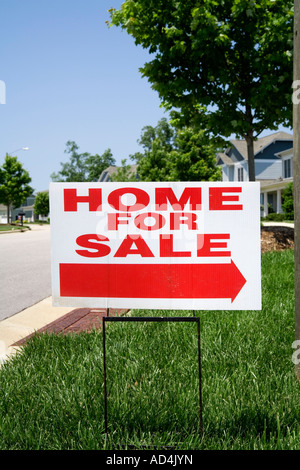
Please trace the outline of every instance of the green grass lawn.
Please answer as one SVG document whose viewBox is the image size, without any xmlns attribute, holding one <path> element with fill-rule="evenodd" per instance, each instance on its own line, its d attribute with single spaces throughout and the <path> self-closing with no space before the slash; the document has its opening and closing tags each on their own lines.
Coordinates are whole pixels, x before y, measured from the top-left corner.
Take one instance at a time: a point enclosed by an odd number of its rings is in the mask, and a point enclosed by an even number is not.
<svg viewBox="0 0 300 470">
<path fill-rule="evenodd" d="M 203 411 L 203 440 L 199 435 L 199 410 L 197 344 L 197 326 L 192 323 L 108 323 L 106 329 L 108 415 L 109 435 L 104 434 L 103 352 L 101 331 L 76 335 L 41 335 L 34 337 L 18 355 L 3 365 L 0 371 L 0 449 L 113 449 L 148 446 L 173 446 L 179 449 L 291 449 L 300 449 L 300 383 L 296 381 L 292 359 L 294 335 L 294 272 L 293 251 L 262 254 L 262 277 L 263 307 L 261 311 L 196 311 L 201 320 L 202 387 Z M 151 316 L 192 316 L 192 312 L 134 311 L 130 315 Z"/>
<path fill-rule="evenodd" d="M 27 226 L 14 225 L 6 224 L 0 224 L 0 231 L 11 231 L 22 230 L 29 229 L 29 227 Z"/>
<path fill-rule="evenodd" d="M 0 231 L 7 231 L 18 230 L 22 227 L 17 226 L 13 226 L 9 224 L 0 224 Z"/>
</svg>

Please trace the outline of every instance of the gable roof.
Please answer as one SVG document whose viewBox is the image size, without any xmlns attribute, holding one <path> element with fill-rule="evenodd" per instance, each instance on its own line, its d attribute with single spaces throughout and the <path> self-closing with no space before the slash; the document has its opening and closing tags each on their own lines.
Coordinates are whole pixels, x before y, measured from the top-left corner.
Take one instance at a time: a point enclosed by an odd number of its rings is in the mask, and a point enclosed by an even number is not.
<svg viewBox="0 0 300 470">
<path fill-rule="evenodd" d="M 289 141 L 293 141 L 293 137 L 291 134 L 281 131 L 274 133 L 264 137 L 259 138 L 254 141 L 254 155 L 258 154 L 259 152 L 263 150 L 272 143 L 279 140 L 282 141 L 282 140 Z M 229 141 L 238 151 L 245 160 L 249 159 L 248 158 L 247 151 L 247 144 L 245 140 L 234 139 Z"/>
<path fill-rule="evenodd" d="M 110 175 L 117 171 L 117 167 L 115 166 L 110 166 L 103 170 L 103 171 L 100 176 L 98 180 L 99 182 L 103 182 L 111 180 L 110 179 Z"/>
<path fill-rule="evenodd" d="M 120 167 L 114 166 L 109 166 L 102 172 L 98 180 L 100 182 L 106 182 L 111 181 L 111 175 L 117 172 Z M 130 165 L 130 174 L 136 174 L 137 169 L 138 165 L 136 164 L 132 165 Z"/>
<path fill-rule="evenodd" d="M 230 157 L 224 153 L 218 153 L 217 158 L 217 165 L 220 164 L 220 161 L 228 166 L 230 166 L 234 164 Z"/>
</svg>

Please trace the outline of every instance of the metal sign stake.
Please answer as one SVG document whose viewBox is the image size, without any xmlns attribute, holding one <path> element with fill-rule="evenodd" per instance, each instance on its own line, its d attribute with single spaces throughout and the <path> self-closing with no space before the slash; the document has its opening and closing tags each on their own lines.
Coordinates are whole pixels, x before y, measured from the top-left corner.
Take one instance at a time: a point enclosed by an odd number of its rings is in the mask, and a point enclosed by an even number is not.
<svg viewBox="0 0 300 470">
<path fill-rule="evenodd" d="M 202 441 L 203 433 L 202 403 L 202 388 L 201 365 L 201 355 L 200 332 L 200 318 L 195 316 L 191 317 L 103 317 L 103 366 L 104 388 L 104 415 L 105 431 L 106 437 L 108 434 L 108 423 L 107 400 L 107 379 L 106 356 L 106 338 L 105 325 L 107 321 L 114 322 L 188 322 L 197 323 L 197 332 L 198 354 L 198 362 L 199 384 L 199 426 L 200 438 Z"/>
</svg>

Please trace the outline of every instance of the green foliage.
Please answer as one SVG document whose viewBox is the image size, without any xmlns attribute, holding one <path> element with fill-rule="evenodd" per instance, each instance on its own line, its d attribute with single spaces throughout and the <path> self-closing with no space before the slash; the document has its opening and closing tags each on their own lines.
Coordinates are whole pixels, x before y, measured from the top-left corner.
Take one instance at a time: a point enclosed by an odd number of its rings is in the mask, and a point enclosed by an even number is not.
<svg viewBox="0 0 300 470">
<path fill-rule="evenodd" d="M 35 200 L 34 207 L 34 213 L 37 215 L 47 216 L 49 213 L 49 193 L 48 191 L 45 191 L 37 193 Z"/>
<path fill-rule="evenodd" d="M 221 179 L 220 169 L 216 165 L 216 155 L 220 141 L 216 139 L 212 140 L 204 130 L 195 130 L 191 127 L 184 126 L 182 129 L 178 129 L 176 120 L 171 124 L 163 117 L 155 127 L 148 125 L 143 128 L 138 142 L 143 151 L 128 156 L 136 165 L 129 165 L 126 159 L 122 160 L 121 165 L 110 176 L 111 181 L 118 182 L 134 182 L 138 179 L 142 181 L 215 181 Z M 67 181 L 71 182 L 92 181 L 98 181 L 100 175 L 107 167 L 116 165 L 110 150 L 106 150 L 102 156 L 78 152 L 79 148 L 74 141 L 67 141 L 65 153 L 69 154 L 69 161 L 61 164 L 61 170 L 51 175 L 52 181 Z"/>
<path fill-rule="evenodd" d="M 116 171 L 111 174 L 110 177 L 111 181 L 116 182 L 136 182 L 137 180 L 137 175 L 135 170 L 135 166 L 134 168 L 129 164 L 127 164 L 127 160 L 123 159 L 121 163 L 121 166 L 116 168 Z"/>
<path fill-rule="evenodd" d="M 111 24 L 120 26 L 133 36 L 136 44 L 148 49 L 153 58 L 140 69 L 143 76 L 147 78 L 167 109 L 184 124 L 197 124 L 215 134 L 227 137 L 234 133 L 238 137 L 246 139 L 249 144 L 248 164 L 254 171 L 253 140 L 265 129 L 276 129 L 280 123 L 290 127 L 292 123 L 291 86 L 293 78 L 293 0 L 221 0 L 199 0 L 180 2 L 160 0 L 128 0 L 122 3 L 120 10 L 111 10 Z"/>
<path fill-rule="evenodd" d="M 92 155 L 86 152 L 82 153 L 78 153 L 79 147 L 74 141 L 67 141 L 66 146 L 65 153 L 69 155 L 69 161 L 61 164 L 61 170 L 57 173 L 51 173 L 51 180 L 58 182 L 90 182 L 97 181 L 103 170 L 109 166 L 115 164 L 115 161 L 109 148 L 101 155 L 96 154 Z"/>
<path fill-rule="evenodd" d="M 281 222 L 287 219 L 286 215 L 281 213 L 276 213 L 272 212 L 274 213 L 270 213 L 266 216 L 262 218 L 263 220 L 268 221 L 274 221 Z"/>
<path fill-rule="evenodd" d="M 175 128 L 170 125 L 166 118 L 162 118 L 155 127 L 150 126 L 146 126 L 142 129 L 142 133 L 140 138 L 138 142 L 143 148 L 145 152 L 151 152 L 154 144 L 155 140 L 164 151 L 169 152 L 173 149 L 174 143 L 176 136 L 176 132 Z"/>
<path fill-rule="evenodd" d="M 100 175 L 101 175 L 102 171 L 106 169 L 107 167 L 115 164 L 115 160 L 113 157 L 110 149 L 108 149 L 101 155 L 96 154 L 94 155 L 89 155 L 86 160 L 86 164 L 88 173 L 88 181 L 94 182 L 98 181 Z"/>
<path fill-rule="evenodd" d="M 221 179 L 221 174 L 219 169 L 216 165 L 216 157 L 217 147 L 213 140 L 212 141 L 204 130 L 195 130 L 190 127 L 186 127 L 180 130 L 168 123 L 166 119 L 161 119 L 156 127 L 149 126 L 143 127 L 141 138 L 138 143 L 144 148 L 144 153 L 137 153 L 130 157 L 137 162 L 139 178 L 143 181 L 215 181 Z"/>
<path fill-rule="evenodd" d="M 172 169 L 171 170 L 171 179 L 174 181 L 214 181 L 221 180 L 221 171 L 216 165 L 216 146 L 203 130 L 194 131 L 192 128 L 186 128 L 179 131 L 176 141 L 177 147 L 171 154 Z"/>
<path fill-rule="evenodd" d="M 292 182 L 288 184 L 287 188 L 283 191 L 282 196 L 283 201 L 282 203 L 282 207 L 286 216 L 287 220 L 293 220 L 294 218 L 294 213 L 293 192 L 293 182 Z"/>
<path fill-rule="evenodd" d="M 31 181 L 28 171 L 24 169 L 22 165 L 15 156 L 11 156 L 7 154 L 3 165 L 0 171 L 0 202 L 7 206 L 7 214 L 9 220 L 9 211 L 11 206 L 19 207 L 27 197 L 31 195 L 34 190 L 29 184 Z"/>
</svg>

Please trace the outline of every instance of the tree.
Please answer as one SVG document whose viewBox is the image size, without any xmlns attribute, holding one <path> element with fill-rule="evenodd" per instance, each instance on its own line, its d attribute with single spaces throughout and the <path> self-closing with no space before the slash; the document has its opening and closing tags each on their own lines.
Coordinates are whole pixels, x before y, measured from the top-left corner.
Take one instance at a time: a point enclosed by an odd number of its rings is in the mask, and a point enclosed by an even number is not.
<svg viewBox="0 0 300 470">
<path fill-rule="evenodd" d="M 88 173 L 88 180 L 86 181 L 98 181 L 99 177 L 103 171 L 104 170 L 109 166 L 115 165 L 115 160 L 113 157 L 110 149 L 107 149 L 102 155 L 94 154 L 96 155 L 91 155 L 87 157 L 86 162 Z"/>
<path fill-rule="evenodd" d="M 291 92 L 293 61 L 293 0 L 189 0 L 182 2 L 171 0 L 126 0 L 121 6 L 120 10 L 110 9 L 111 25 L 120 26 L 133 36 L 136 44 L 148 49 L 154 58 L 144 65 L 140 70 L 158 93 L 165 107 L 171 111 L 171 116 L 178 115 L 185 124 L 200 124 L 215 135 L 228 137 L 233 134 L 247 141 L 249 173 L 250 182 L 255 180 L 254 163 L 254 141 L 264 129 L 275 129 L 281 124 L 291 127 L 292 119 Z"/>
<path fill-rule="evenodd" d="M 12 206 L 19 207 L 24 201 L 24 200 L 32 194 L 34 190 L 29 184 L 31 181 L 28 171 L 24 169 L 21 163 L 17 159 L 17 157 L 6 154 L 5 160 L 0 172 L 0 202 L 4 204 L 7 208 L 7 221 L 9 224 L 10 218 L 10 210 Z"/>
<path fill-rule="evenodd" d="M 42 192 L 38 192 L 35 199 L 34 206 L 34 213 L 37 215 L 48 216 L 49 212 L 49 193 L 48 191 L 44 191 Z"/>
<path fill-rule="evenodd" d="M 172 151 L 177 132 L 175 128 L 170 125 L 166 118 L 162 118 L 155 127 L 149 126 L 145 126 L 142 130 L 141 138 L 138 141 L 139 145 L 141 145 L 145 152 L 150 152 L 153 146 L 153 142 L 156 141 L 160 143 L 160 147 L 164 149 L 167 152 Z M 135 159 L 138 160 L 138 154 L 134 154 L 136 155 Z"/>
<path fill-rule="evenodd" d="M 196 131 L 191 128 L 186 128 L 179 131 L 176 142 L 177 148 L 171 152 L 172 169 L 171 167 L 170 177 L 172 181 L 216 181 L 221 180 L 221 172 L 220 168 L 216 166 L 216 144 L 212 142 L 212 141 L 204 130 L 200 130 Z"/>
<path fill-rule="evenodd" d="M 74 141 L 67 141 L 66 146 L 65 153 L 69 154 L 69 161 L 61 164 L 61 170 L 57 173 L 51 173 L 51 180 L 58 182 L 90 182 L 97 181 L 103 170 L 109 166 L 115 164 L 115 161 L 109 148 L 101 155 L 96 154 L 92 155 L 86 152 L 82 153 L 78 153 L 79 147 Z"/>
<path fill-rule="evenodd" d="M 216 166 L 217 143 L 210 138 L 207 132 L 203 130 L 195 130 L 189 127 L 179 130 L 174 127 L 163 118 L 158 123 L 156 127 L 148 126 L 143 128 L 141 137 L 138 143 L 144 148 L 144 153 L 138 152 L 130 157 L 138 163 L 137 174 L 142 181 L 215 181 L 221 178 L 220 170 Z"/>
<path fill-rule="evenodd" d="M 142 130 L 141 136 L 138 141 L 139 145 L 143 148 L 143 152 L 137 152 L 129 157 L 138 164 L 137 170 L 139 178 L 143 181 L 165 181 L 169 180 L 170 169 L 171 163 L 170 159 L 171 157 L 170 153 L 174 148 L 174 143 L 176 136 L 176 132 L 165 118 L 162 118 L 155 127 L 149 126 L 145 126 Z"/>
</svg>

